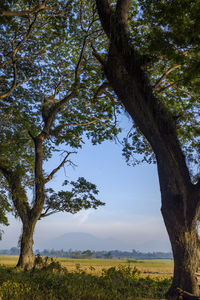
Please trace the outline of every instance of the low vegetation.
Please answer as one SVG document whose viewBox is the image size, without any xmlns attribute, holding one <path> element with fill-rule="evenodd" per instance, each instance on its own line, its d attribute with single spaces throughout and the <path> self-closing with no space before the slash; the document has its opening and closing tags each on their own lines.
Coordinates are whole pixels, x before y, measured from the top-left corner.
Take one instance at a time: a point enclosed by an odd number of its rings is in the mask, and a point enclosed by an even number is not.
<svg viewBox="0 0 200 300">
<path fill-rule="evenodd" d="M 130 299 L 139 299 L 148 298 L 159 299 L 163 298 L 169 287 L 172 279 L 162 279 L 146 277 L 142 277 L 139 270 L 131 265 L 122 265 L 110 267 L 101 271 L 101 274 L 97 275 L 85 272 L 81 267 L 80 263 L 76 263 L 74 271 L 68 271 L 68 269 L 62 266 L 60 262 L 49 258 L 41 258 L 39 255 L 36 260 L 35 267 L 30 271 L 21 271 L 10 266 L 11 267 L 0 265 L 0 297 L 4 300 L 10 299 L 17 300 L 30 299 L 45 300 L 68 299 L 72 300 L 105 299 L 117 300 Z M 91 271 L 95 267 L 90 266 Z"/>
</svg>

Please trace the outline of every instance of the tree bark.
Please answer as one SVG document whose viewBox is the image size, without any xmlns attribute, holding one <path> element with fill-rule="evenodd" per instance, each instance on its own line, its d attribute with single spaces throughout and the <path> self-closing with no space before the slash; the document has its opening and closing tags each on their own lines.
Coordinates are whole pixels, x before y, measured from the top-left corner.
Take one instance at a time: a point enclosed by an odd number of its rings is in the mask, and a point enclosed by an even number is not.
<svg viewBox="0 0 200 300">
<path fill-rule="evenodd" d="M 35 257 L 33 253 L 33 235 L 35 226 L 35 222 L 33 223 L 30 221 L 23 224 L 23 229 L 20 244 L 20 254 L 19 259 L 17 265 L 17 267 L 22 268 L 26 270 L 28 270 L 32 269 L 34 265 Z"/>
<path fill-rule="evenodd" d="M 181 288 L 181 289 L 190 293 L 194 295 L 199 295 L 199 288 L 197 283 L 197 279 L 195 273 L 197 272 L 199 264 L 199 241 L 197 232 L 196 227 L 196 217 L 192 222 L 191 226 L 187 226 L 188 220 L 184 220 L 184 225 L 182 221 L 184 217 L 180 216 L 178 210 L 177 212 L 177 207 L 173 206 L 166 204 L 168 205 L 163 206 L 161 210 L 166 227 L 171 243 L 174 260 L 174 271 L 172 284 L 167 294 L 169 298 L 175 295 L 177 288 Z"/>
<path fill-rule="evenodd" d="M 96 0 L 97 7 L 100 19 L 105 32 L 107 34 L 110 44 L 107 60 L 103 64 L 105 74 L 111 86 L 141 132 L 146 137 L 156 155 L 160 185 L 162 206 L 161 210 L 171 243 L 174 259 L 174 275 L 172 284 L 167 296 L 168 298 L 177 297 L 177 287 L 194 295 L 199 295 L 199 289 L 195 275 L 199 262 L 198 248 L 199 250 L 199 240 L 197 232 L 197 221 L 200 214 L 200 186 L 192 183 L 186 161 L 177 137 L 176 126 L 171 113 L 162 101 L 155 96 L 149 80 L 143 68 L 143 57 L 132 47 L 128 34 L 128 30 L 127 13 L 129 0 L 123 1 L 118 0 L 116 10 L 110 7 L 107 0 Z"/>
</svg>

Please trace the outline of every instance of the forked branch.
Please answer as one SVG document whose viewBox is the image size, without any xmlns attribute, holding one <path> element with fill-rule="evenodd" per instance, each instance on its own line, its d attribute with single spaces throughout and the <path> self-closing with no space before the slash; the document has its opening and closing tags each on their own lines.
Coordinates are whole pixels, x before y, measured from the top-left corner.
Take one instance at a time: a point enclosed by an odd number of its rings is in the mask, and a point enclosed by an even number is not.
<svg viewBox="0 0 200 300">
<path fill-rule="evenodd" d="M 165 77 L 170 73 L 176 69 L 181 67 L 181 65 L 176 65 L 171 67 L 156 81 L 158 82 L 156 82 L 154 87 L 157 91 L 159 89 L 162 82 Z"/>
<path fill-rule="evenodd" d="M 53 170 L 45 180 L 45 183 L 49 182 L 53 177 L 64 165 L 67 161 L 67 158 L 72 154 L 77 152 L 68 152 L 64 159 L 63 160 L 59 165 L 58 167 Z"/>
</svg>

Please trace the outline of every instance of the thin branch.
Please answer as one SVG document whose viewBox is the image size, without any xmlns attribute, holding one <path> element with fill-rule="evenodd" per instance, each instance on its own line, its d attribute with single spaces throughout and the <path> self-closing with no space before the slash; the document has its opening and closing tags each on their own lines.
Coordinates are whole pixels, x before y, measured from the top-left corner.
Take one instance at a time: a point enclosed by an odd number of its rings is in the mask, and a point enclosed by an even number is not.
<svg viewBox="0 0 200 300">
<path fill-rule="evenodd" d="M 197 97 L 196 97 L 186 90 L 181 88 L 176 85 L 176 83 L 179 81 L 177 81 L 173 83 L 173 82 L 166 80 L 168 81 L 164 81 L 169 83 L 172 84 L 172 82 L 174 85 L 173 86 L 179 91 L 183 93 L 188 95 L 189 96 L 194 99 L 197 99 Z"/>
<path fill-rule="evenodd" d="M 34 8 L 28 9 L 30 10 L 18 11 L 0 11 L 0 15 L 3 16 L 26 16 L 30 14 L 34 13 L 38 11 L 45 10 L 53 10 L 57 8 L 58 7 L 48 7 L 46 6 L 47 0 L 45 0 L 40 4 L 38 5 Z"/>
<path fill-rule="evenodd" d="M 81 63 L 84 53 L 87 43 L 87 38 L 88 36 L 86 35 L 83 40 L 83 42 L 81 50 L 79 57 L 79 59 L 75 69 L 75 84 L 78 83 L 79 83 L 79 72 L 81 64 Z"/>
<path fill-rule="evenodd" d="M 168 85 L 163 87 L 156 91 L 159 93 L 161 93 L 167 89 L 176 85 L 176 83 L 181 81 L 183 80 L 180 80 L 173 82 Z"/>
<path fill-rule="evenodd" d="M 104 90 L 105 95 L 110 99 L 113 107 L 114 122 L 114 126 L 116 126 L 117 122 L 116 108 L 116 104 L 114 98 L 109 92 L 105 91 Z"/>
<path fill-rule="evenodd" d="M 106 62 L 102 57 L 96 50 L 93 45 L 91 45 L 93 52 L 92 53 L 97 60 L 99 61 L 102 66 L 105 66 L 106 64 Z"/>
<path fill-rule="evenodd" d="M 17 83 L 15 88 L 18 88 L 20 86 L 24 83 L 28 81 L 28 80 L 34 76 L 38 75 L 37 74 L 33 74 L 32 76 L 26 78 L 18 83 Z"/>
<path fill-rule="evenodd" d="M 14 77 L 12 87 L 6 92 L 0 95 L 0 100 L 3 99 L 12 93 L 12 91 L 20 86 L 24 83 L 28 81 L 31 77 L 37 75 L 35 74 L 34 74 L 30 77 L 28 77 L 16 84 L 17 78 L 17 71 L 16 64 L 13 66 L 14 70 Z"/>
<path fill-rule="evenodd" d="M 106 81 L 104 81 L 98 88 L 94 95 L 93 99 L 95 99 L 104 92 L 105 92 L 105 90 L 109 85 L 110 84 Z"/>
<path fill-rule="evenodd" d="M 181 289 L 182 288 L 177 288 L 176 291 L 179 297 L 182 297 L 179 299 L 192 300 L 200 300 L 200 297 L 198 296 L 196 296 Z"/>
<path fill-rule="evenodd" d="M 16 37 L 13 39 L 12 44 L 12 56 L 11 61 L 13 64 L 13 80 L 12 85 L 8 91 L 1 94 L 0 96 L 0 100 L 1 100 L 8 96 L 12 93 L 14 89 L 18 87 L 25 82 L 26 82 L 31 78 L 29 77 L 22 81 L 17 84 L 17 67 L 16 63 L 18 59 L 15 57 L 18 51 L 22 44 L 26 42 L 28 39 L 30 35 L 37 18 L 36 15 L 33 21 L 30 25 L 23 39 L 18 43 L 16 47 L 14 47 Z"/>
<path fill-rule="evenodd" d="M 9 59 L 0 64 L 0 68 L 4 68 L 7 64 L 11 64 L 12 62 L 12 58 Z M 30 59 L 26 57 L 22 58 L 24 57 L 18 57 L 20 58 L 15 58 L 15 61 L 28 60 Z"/>
<path fill-rule="evenodd" d="M 181 65 L 177 65 L 170 67 L 157 81 L 154 86 L 155 89 L 158 89 L 159 88 L 162 81 L 166 76 L 174 70 L 181 67 Z"/>
<path fill-rule="evenodd" d="M 67 157 L 68 159 L 69 155 L 74 153 L 76 152 L 68 152 L 68 153 L 58 167 L 53 170 L 50 174 L 45 180 L 45 183 L 49 182 L 53 177 L 61 168 L 61 166 L 62 168 L 67 161 Z"/>
<path fill-rule="evenodd" d="M 67 95 L 61 100 L 56 103 L 55 102 L 47 112 L 47 116 L 46 114 L 45 119 L 43 117 L 43 120 L 45 124 L 43 129 L 41 133 L 44 139 L 48 136 L 49 136 L 51 126 L 54 120 L 57 113 L 66 103 L 70 101 L 74 96 L 73 92 L 68 95 Z"/>
<path fill-rule="evenodd" d="M 74 137 L 79 140 L 84 144 L 86 143 L 79 137 L 74 134 L 73 133 L 73 137 Z"/>
<path fill-rule="evenodd" d="M 35 144 L 35 138 L 29 130 L 28 133 L 30 137 L 31 137 Z"/>
<path fill-rule="evenodd" d="M 51 208 L 47 208 L 47 210 L 43 213 L 41 214 L 39 219 L 49 216 L 58 212 L 60 212 L 58 210 L 54 210 L 48 213 L 48 210 Z"/>
<path fill-rule="evenodd" d="M 17 53 L 22 44 L 24 44 L 28 39 L 32 31 L 37 19 L 37 14 L 34 19 L 31 24 L 30 24 L 28 29 L 24 37 L 17 45 L 13 52 L 14 57 Z"/>
<path fill-rule="evenodd" d="M 59 125 L 54 129 L 50 131 L 50 134 L 53 135 L 58 135 L 61 131 L 63 129 L 66 127 L 73 126 L 85 126 L 90 125 L 98 121 L 96 120 L 94 120 L 89 122 L 83 123 L 71 123 L 67 124 Z"/>
<path fill-rule="evenodd" d="M 12 85 L 8 91 L 1 94 L 0 96 L 0 100 L 4 99 L 6 97 L 11 94 L 14 89 L 16 88 L 17 76 L 17 68 L 15 60 L 13 63 L 13 81 Z"/>
<path fill-rule="evenodd" d="M 54 95 L 53 95 L 56 102 L 57 100 L 55 98 L 58 93 L 60 88 L 62 84 L 62 76 L 59 82 L 56 86 L 54 91 Z M 58 101 L 59 101 L 59 100 L 58 99 Z"/>
</svg>

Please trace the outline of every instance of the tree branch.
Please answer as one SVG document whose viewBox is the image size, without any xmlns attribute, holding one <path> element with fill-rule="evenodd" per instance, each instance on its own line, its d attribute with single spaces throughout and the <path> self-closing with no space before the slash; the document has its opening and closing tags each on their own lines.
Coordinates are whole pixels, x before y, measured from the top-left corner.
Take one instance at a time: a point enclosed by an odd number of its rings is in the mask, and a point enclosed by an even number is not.
<svg viewBox="0 0 200 300">
<path fill-rule="evenodd" d="M 105 92 L 105 90 L 109 85 L 110 84 L 106 81 L 104 81 L 98 88 L 96 92 L 95 93 L 93 98 L 95 99 L 104 92 Z"/>
<path fill-rule="evenodd" d="M 12 85 L 8 91 L 1 94 L 0 96 L 0 100 L 1 100 L 8 96 L 12 93 L 14 89 L 18 87 L 25 82 L 27 82 L 30 78 L 30 77 L 22 81 L 17 84 L 17 65 L 16 63 L 19 59 L 16 58 L 16 55 L 22 44 L 26 42 L 28 39 L 32 31 L 34 25 L 36 21 L 37 18 L 36 15 L 33 21 L 30 25 L 23 39 L 18 43 L 16 47 L 14 47 L 15 42 L 15 38 L 12 42 L 12 57 L 9 61 L 8 59 L 7 62 L 13 62 L 13 81 Z"/>
<path fill-rule="evenodd" d="M 0 161 L 0 171 L 3 175 L 7 181 L 11 195 L 13 203 L 17 212 L 21 219 L 21 220 L 26 221 L 29 216 L 31 209 L 28 202 L 25 190 L 21 183 L 21 179 L 18 171 L 16 170 L 13 171 L 6 163 L 4 160 L 4 162 Z"/>
<path fill-rule="evenodd" d="M 13 52 L 14 57 L 17 53 L 22 44 L 26 42 L 28 39 L 32 31 L 37 19 L 37 14 L 34 19 L 30 25 L 23 39 L 18 43 L 16 47 L 13 51 Z"/>
<path fill-rule="evenodd" d="M 79 72 L 81 64 L 82 59 L 83 57 L 87 42 L 87 35 L 86 35 L 83 40 L 82 48 L 81 49 L 78 62 L 75 69 L 75 85 L 79 83 Z"/>
<path fill-rule="evenodd" d="M 13 63 L 13 81 L 12 85 L 8 91 L 1 94 L 0 96 L 0 100 L 4 99 L 5 97 L 9 96 L 16 87 L 17 77 L 17 68 L 15 60 Z"/>
<path fill-rule="evenodd" d="M 118 17 L 119 22 L 126 28 L 126 32 L 128 35 L 128 13 L 130 5 L 131 0 L 118 0 L 117 2 L 116 9 L 116 13 Z"/>
<path fill-rule="evenodd" d="M 45 212 L 41 214 L 39 219 L 49 216 L 58 212 L 60 212 L 58 210 L 54 210 L 48 213 L 48 212 L 50 208 L 47 208 Z"/>
<path fill-rule="evenodd" d="M 42 109 L 42 114 L 44 123 L 44 127 L 41 133 L 44 139 L 48 136 L 49 136 L 50 130 L 52 123 L 54 120 L 57 113 L 68 101 L 74 97 L 74 96 L 73 92 L 68 95 L 67 95 L 61 100 L 56 103 L 52 104 L 50 108 L 48 108 L 46 104 L 47 101 L 44 101 Z"/>
<path fill-rule="evenodd" d="M 156 91 L 159 93 L 161 93 L 167 89 L 171 87 L 176 86 L 176 83 L 182 81 L 180 80 L 173 82 L 166 86 L 162 87 L 158 90 Z"/>
<path fill-rule="evenodd" d="M 154 86 L 154 89 L 157 90 L 159 88 L 162 81 L 166 76 L 174 70 L 181 67 L 181 65 L 177 65 L 170 67 L 157 81 Z"/>
<path fill-rule="evenodd" d="M 179 299 L 188 300 L 200 300 L 200 297 L 198 296 L 196 296 L 183 290 L 179 288 L 177 288 L 177 291 L 176 289 L 178 296 L 182 297 Z"/>
<path fill-rule="evenodd" d="M 3 16 L 26 16 L 35 12 L 43 10 L 53 10 L 57 8 L 58 7 L 48 7 L 46 6 L 47 0 L 45 0 L 40 4 L 38 5 L 34 8 L 28 9 L 30 10 L 18 11 L 0 11 L 0 15 Z"/>
<path fill-rule="evenodd" d="M 111 22 L 110 20 L 113 13 L 113 11 L 110 6 L 107 0 L 96 0 L 96 3 L 99 15 L 102 22 L 102 24 L 103 28 L 107 35 L 108 36 L 110 36 L 111 30 Z"/>
<path fill-rule="evenodd" d="M 106 62 L 102 57 L 96 50 L 93 45 L 91 45 L 93 52 L 92 53 L 95 57 L 100 63 L 103 67 L 104 66 L 106 65 Z"/>
<path fill-rule="evenodd" d="M 53 177 L 61 168 L 61 166 L 62 168 L 67 161 L 67 157 L 68 158 L 70 154 L 77 153 L 75 152 L 68 152 L 68 153 L 58 167 L 53 170 L 50 174 L 45 180 L 45 183 L 49 182 Z"/>
<path fill-rule="evenodd" d="M 12 58 L 9 59 L 0 64 L 0 68 L 4 68 L 7 64 L 11 64 L 12 62 Z M 24 57 L 25 58 L 21 57 L 17 57 L 19 58 L 15 58 L 15 61 L 26 60 L 30 60 L 28 58 Z"/>
</svg>

